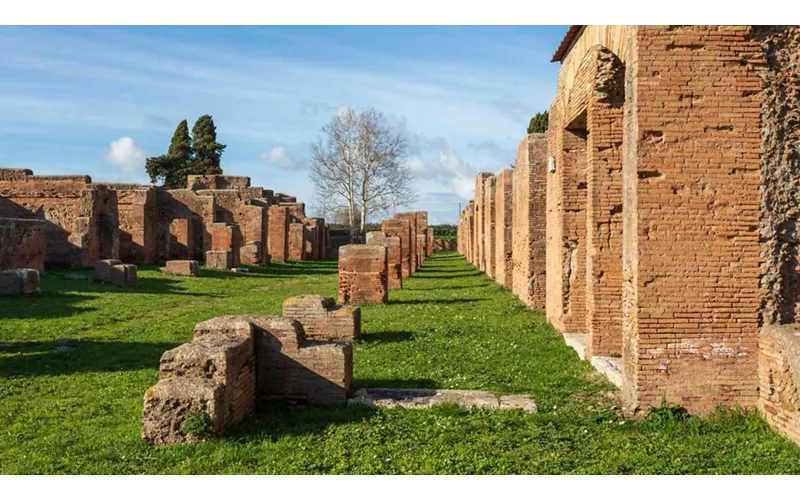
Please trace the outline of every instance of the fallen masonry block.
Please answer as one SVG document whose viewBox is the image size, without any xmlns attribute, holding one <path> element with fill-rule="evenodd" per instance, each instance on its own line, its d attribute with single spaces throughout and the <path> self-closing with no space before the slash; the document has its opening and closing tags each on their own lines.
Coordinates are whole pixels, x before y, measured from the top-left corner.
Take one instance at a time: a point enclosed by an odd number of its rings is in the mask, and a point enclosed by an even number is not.
<svg viewBox="0 0 800 500">
<path fill-rule="evenodd" d="M 297 320 L 302 324 L 307 338 L 313 340 L 340 340 L 349 341 L 360 337 L 360 309 L 354 306 L 342 305 L 337 305 L 333 298 L 317 295 L 301 295 L 284 300 L 282 313 L 283 317 Z"/>
<path fill-rule="evenodd" d="M 101 282 L 123 287 L 137 287 L 139 284 L 136 265 L 124 264 L 121 261 L 113 259 L 97 260 L 95 266 L 95 281 Z"/>
<path fill-rule="evenodd" d="M 173 274 L 193 276 L 199 276 L 199 263 L 195 260 L 172 260 L 166 262 L 165 267 L 159 268 L 163 272 L 167 272 Z"/>
<path fill-rule="evenodd" d="M 397 407 L 417 409 L 431 407 L 438 404 L 452 403 L 464 408 L 478 408 L 496 410 L 516 409 L 535 414 L 538 410 L 532 397 L 528 395 L 504 395 L 498 396 L 490 392 L 473 390 L 402 389 L 388 388 L 368 388 L 357 391 L 354 397 L 349 400 L 349 404 L 363 404 L 393 408 Z"/>
<path fill-rule="evenodd" d="M 16 269 L 12 270 L 4 270 L 0 271 L 0 295 L 18 295 L 29 296 L 38 295 L 39 291 L 39 271 L 34 269 Z"/>
<path fill-rule="evenodd" d="M 288 404 L 310 404 L 314 405 L 343 404 L 352 381 L 352 347 L 350 343 L 308 339 L 302 321 L 276 316 L 222 316 L 197 324 L 194 329 L 193 340 L 163 354 L 160 361 L 159 382 L 145 392 L 142 419 L 142 438 L 152 445 L 168 445 L 203 440 L 223 433 L 227 427 L 255 411 L 257 401 L 278 400 Z M 352 335 L 360 331 L 360 316 L 357 308 L 336 307 L 331 298 L 319 296 L 304 296 L 287 300 L 286 309 L 303 318 L 317 338 L 337 335 L 349 330 Z M 304 307 L 311 309 L 308 313 L 303 312 Z"/>
<path fill-rule="evenodd" d="M 205 252 L 205 264 L 206 268 L 227 270 L 233 268 L 233 263 L 232 252 L 227 250 L 213 250 Z"/>
<path fill-rule="evenodd" d="M 340 248 L 338 265 L 339 271 L 339 302 L 357 304 L 379 304 L 388 302 L 388 288 L 387 251 L 386 247 L 369 245 L 346 245 Z"/>
</svg>

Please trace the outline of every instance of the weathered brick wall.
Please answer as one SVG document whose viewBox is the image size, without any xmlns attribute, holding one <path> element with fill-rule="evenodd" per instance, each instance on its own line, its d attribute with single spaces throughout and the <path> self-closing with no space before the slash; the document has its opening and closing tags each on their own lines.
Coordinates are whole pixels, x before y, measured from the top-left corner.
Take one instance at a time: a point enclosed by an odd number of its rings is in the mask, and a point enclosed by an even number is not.
<svg viewBox="0 0 800 500">
<path fill-rule="evenodd" d="M 176 259 L 183 259 L 202 260 L 205 253 L 211 250 L 211 228 L 214 221 L 216 205 L 213 195 L 199 195 L 195 192 L 188 189 L 174 190 L 156 189 L 156 216 L 155 259 L 161 261 Z"/>
<path fill-rule="evenodd" d="M 631 97 L 626 108 L 623 167 L 624 254 L 623 346 L 627 369 L 622 391 L 628 407 L 658 406 L 662 401 L 683 406 L 695 413 L 707 413 L 719 405 L 753 407 L 757 399 L 756 381 L 758 313 L 763 298 L 759 289 L 760 143 L 761 84 L 757 72 L 765 58 L 749 27 L 713 26 L 637 26 L 630 61 L 626 61 Z"/>
<path fill-rule="evenodd" d="M 100 185 L 92 185 L 89 176 L 36 176 L 30 170 L 0 169 L 0 217 L 45 220 L 45 233 L 47 245 L 45 256 L 45 266 L 54 268 L 73 267 L 90 267 L 100 258 L 116 258 L 118 254 L 118 242 L 117 201 L 116 192 Z"/>
<path fill-rule="evenodd" d="M 117 200 L 119 231 L 119 259 L 127 262 L 137 264 L 151 263 L 155 261 L 156 245 L 156 228 L 157 222 L 156 193 L 154 187 L 134 184 L 102 184 L 117 193 Z"/>
<path fill-rule="evenodd" d="M 444 251 L 460 251 L 458 247 L 460 240 L 446 240 L 438 239 L 434 241 L 433 247 L 435 252 Z M 461 226 L 461 223 L 458 224 Z"/>
<path fill-rule="evenodd" d="M 422 254 L 425 258 L 429 255 L 428 248 L 428 211 L 417 211 L 416 224 L 417 222 L 417 235 L 421 235 L 425 237 L 424 242 L 422 246 Z M 425 261 L 424 257 L 422 260 Z"/>
<path fill-rule="evenodd" d="M 512 290 L 529 309 L 545 310 L 546 284 L 546 207 L 547 169 L 546 140 L 544 134 L 529 134 L 519 143 L 514 174 L 512 197 L 513 211 L 511 215 L 513 232 L 512 249 Z"/>
<path fill-rule="evenodd" d="M 240 250 L 242 243 L 242 235 L 238 224 L 231 224 L 223 222 L 216 222 L 211 225 L 210 231 L 211 241 L 211 251 L 223 251 L 231 253 L 231 263 L 232 267 L 238 267 L 240 264 Z"/>
<path fill-rule="evenodd" d="M 417 212 L 408 212 L 406 213 L 396 213 L 393 215 L 393 219 L 400 220 L 404 220 L 408 221 L 410 229 L 409 244 L 409 252 L 410 260 L 409 275 L 415 273 L 419 263 L 417 257 L 418 253 L 417 246 Z M 389 235 L 394 235 L 385 230 L 382 231 Z"/>
<path fill-rule="evenodd" d="M 496 177 L 493 175 L 485 178 L 483 189 L 484 197 L 483 207 L 484 211 L 484 240 L 483 245 L 485 254 L 484 257 L 484 264 L 486 275 L 493 279 L 495 278 L 496 255 L 496 240 L 495 227 L 496 209 L 495 205 L 496 197 Z"/>
<path fill-rule="evenodd" d="M 387 249 L 388 285 L 389 289 L 398 289 L 402 288 L 402 262 L 401 241 L 399 237 L 395 236 L 388 236 L 384 233 L 380 232 L 368 232 L 366 235 L 366 244 L 382 246 Z"/>
<path fill-rule="evenodd" d="M 250 177 L 242 176 L 216 175 L 187 175 L 187 184 L 188 188 L 196 191 L 199 190 L 244 190 L 250 187 L 251 180 Z"/>
<path fill-rule="evenodd" d="M 287 262 L 289 257 L 288 236 L 290 217 L 288 208 L 281 206 L 275 205 L 269 207 L 268 216 L 269 216 L 268 239 L 268 251 L 273 262 Z"/>
<path fill-rule="evenodd" d="M 495 280 L 505 288 L 511 290 L 513 285 L 513 264 L 512 260 L 513 234 L 513 181 L 514 169 L 505 169 L 496 176 L 495 209 Z"/>
<path fill-rule="evenodd" d="M 339 274 L 339 303 L 364 304 L 379 304 L 388 302 L 388 288 L 387 249 L 382 246 L 360 245 L 346 245 L 339 248 L 338 270 Z"/>
<path fill-rule="evenodd" d="M 486 240 L 485 199 L 485 187 L 486 179 L 493 176 L 493 174 L 484 172 L 478 174 L 476 178 L 474 205 L 474 235 L 473 239 L 474 251 L 474 259 L 473 264 L 482 271 L 486 272 Z"/>
<path fill-rule="evenodd" d="M 412 249 L 410 224 L 409 220 L 393 219 L 382 220 L 381 229 L 383 233 L 390 237 L 398 237 L 400 240 L 400 246 L 402 270 L 402 278 L 408 278 L 412 271 Z"/>
<path fill-rule="evenodd" d="M 45 222 L 41 220 L 29 219 L 22 219 L 0 218 L 0 270 L 17 269 L 34 269 L 40 272 L 44 270 L 46 246 Z"/>
<path fill-rule="evenodd" d="M 586 357 L 620 355 L 622 351 L 622 165 L 622 148 L 624 89 L 624 67 L 619 58 L 606 48 L 597 47 L 589 51 L 579 71 L 584 74 L 591 92 L 587 97 L 587 128 L 590 132 L 587 141 L 587 186 L 586 209 L 587 218 L 586 233 L 587 261 L 586 278 Z"/>
<path fill-rule="evenodd" d="M 796 335 L 796 325 L 781 326 L 777 325 L 768 325 L 762 329 L 759 338 L 759 394 L 758 407 L 768 423 L 782 434 L 800 444 L 800 340 Z"/>
<path fill-rule="evenodd" d="M 422 266 L 425 260 L 426 256 L 426 252 L 427 236 L 424 234 L 417 234 L 417 243 L 416 247 L 417 251 L 417 260 L 416 258 L 417 265 L 417 269 Z"/>
<path fill-rule="evenodd" d="M 293 222 L 289 224 L 288 245 L 288 260 L 302 261 L 305 253 L 305 228 L 303 223 L 299 222 Z"/>
<path fill-rule="evenodd" d="M 434 250 L 434 243 L 435 241 L 434 230 L 432 227 L 428 227 L 426 234 L 427 236 L 426 248 L 427 252 L 427 256 L 433 255 Z"/>
<path fill-rule="evenodd" d="M 200 222 L 195 219 L 185 218 L 183 219 L 173 219 L 168 226 L 168 234 L 166 252 L 167 257 L 174 260 L 187 259 L 191 260 L 198 255 L 198 249 L 200 245 L 200 238 L 198 235 L 198 229 Z"/>
<path fill-rule="evenodd" d="M 350 341 L 360 337 L 361 312 L 358 307 L 347 305 L 337 305 L 333 298 L 319 295 L 303 295 L 289 298 L 284 301 L 282 307 L 282 317 L 298 320 L 303 326 L 306 337 L 311 340 L 337 340 Z"/>
</svg>

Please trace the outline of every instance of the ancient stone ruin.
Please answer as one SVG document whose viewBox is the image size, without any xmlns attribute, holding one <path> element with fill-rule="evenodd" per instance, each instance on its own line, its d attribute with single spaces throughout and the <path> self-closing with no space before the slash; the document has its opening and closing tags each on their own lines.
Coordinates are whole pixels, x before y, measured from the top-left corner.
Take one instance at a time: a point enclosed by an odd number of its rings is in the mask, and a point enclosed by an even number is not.
<svg viewBox="0 0 800 500">
<path fill-rule="evenodd" d="M 366 244 L 381 246 L 387 248 L 388 286 L 389 289 L 398 289 L 402 288 L 402 278 L 401 241 L 400 237 L 394 236 L 388 236 L 384 233 L 380 232 L 368 232 L 366 236 Z"/>
<path fill-rule="evenodd" d="M 388 302 L 388 269 L 387 248 L 383 246 L 371 245 L 353 245 L 340 246 L 338 263 L 339 281 L 339 295 L 338 299 L 340 303 L 363 304 L 384 304 Z"/>
<path fill-rule="evenodd" d="M 165 267 L 160 268 L 161 271 L 172 274 L 192 276 L 199 276 L 199 263 L 195 260 L 170 260 L 165 263 Z"/>
<path fill-rule="evenodd" d="M 562 63 L 546 134 L 529 134 L 520 142 L 513 179 L 482 172 L 476 179 L 474 200 L 465 208 L 458 224 L 458 249 L 470 262 L 508 287 L 508 232 L 511 236 L 511 289 L 530 308 L 546 311 L 547 318 L 583 356 L 620 383 L 626 411 L 634 413 L 665 403 L 684 407 L 693 413 L 706 414 L 718 407 L 760 408 L 773 427 L 800 443 L 800 353 L 797 348 L 798 278 L 795 187 L 800 175 L 798 127 L 800 34 L 797 27 L 771 26 L 572 26 L 552 60 Z M 507 182 L 511 184 L 511 204 L 507 204 Z M 498 217 L 511 211 L 510 221 Z"/>
<path fill-rule="evenodd" d="M 192 341 L 164 353 L 160 361 L 159 382 L 145 392 L 142 422 L 142 438 L 150 444 L 165 445 L 196 441 L 221 434 L 230 425 L 238 422 L 255 411 L 257 404 L 262 401 L 276 400 L 288 404 L 328 405 L 344 403 L 352 380 L 352 345 L 339 340 L 357 338 L 360 331 L 360 312 L 357 308 L 336 306 L 331 298 L 319 296 L 303 296 L 286 299 L 283 311 L 293 316 L 222 316 L 200 323 L 195 327 Z"/>
<path fill-rule="evenodd" d="M 120 261 L 115 259 L 106 259 L 104 260 L 98 260 L 95 264 L 95 281 L 122 287 L 138 287 L 139 284 L 137 270 L 136 266 L 129 264 L 124 264 Z"/>
<path fill-rule="evenodd" d="M 2 269 L 23 268 L 69 268 L 92 267 L 98 260 L 115 259 L 130 264 L 149 264 L 171 260 L 208 260 L 209 268 L 230 269 L 244 264 L 263 265 L 272 261 L 322 259 L 331 256 L 329 231 L 323 219 L 310 219 L 305 216 L 305 206 L 293 197 L 250 185 L 250 178 L 224 175 L 187 176 L 187 189 L 167 189 L 148 185 L 95 183 L 87 176 L 40 176 L 23 169 L 0 169 L 0 265 Z"/>
</svg>

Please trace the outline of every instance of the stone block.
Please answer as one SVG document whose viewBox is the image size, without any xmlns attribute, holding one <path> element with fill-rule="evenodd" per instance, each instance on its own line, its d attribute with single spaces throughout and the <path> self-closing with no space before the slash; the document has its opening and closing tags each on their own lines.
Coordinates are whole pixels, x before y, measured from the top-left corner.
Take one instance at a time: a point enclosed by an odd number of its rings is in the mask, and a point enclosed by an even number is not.
<svg viewBox="0 0 800 500">
<path fill-rule="evenodd" d="M 45 224 L 43 220 L 28 219 L 0 218 L 0 270 L 7 269 L 34 269 L 40 272 L 44 270 L 46 247 Z"/>
<path fill-rule="evenodd" d="M 139 284 L 136 266 L 131 264 L 124 264 L 120 261 L 115 259 L 106 259 L 104 260 L 98 260 L 95 264 L 95 281 L 101 282 L 123 287 L 138 287 Z"/>
<path fill-rule="evenodd" d="M 224 386 L 210 379 L 202 378 L 171 378 L 162 380 L 147 390 L 144 396 L 144 406 L 142 418 L 142 437 L 147 443 L 160 446 L 199 441 L 207 437 L 188 434 L 182 429 L 187 418 L 207 419 L 209 424 L 208 432 L 209 436 L 218 435 L 223 429 L 222 416 L 225 410 Z"/>
<path fill-rule="evenodd" d="M 387 260 L 388 282 L 389 289 L 398 289 L 402 288 L 402 250 L 400 237 L 394 236 L 391 237 L 381 232 L 368 232 L 366 236 L 366 245 L 376 245 L 386 247 L 387 251 Z"/>
<path fill-rule="evenodd" d="M 0 270 L 0 295 L 20 295 L 29 296 L 38 295 L 39 291 L 39 271 L 34 269 L 15 269 L 13 270 Z"/>
<path fill-rule="evenodd" d="M 165 266 L 159 270 L 173 274 L 192 276 L 199 276 L 199 263 L 195 260 L 171 260 L 166 262 Z"/>
<path fill-rule="evenodd" d="M 205 267 L 213 269 L 231 269 L 233 266 L 232 252 L 228 250 L 226 251 L 213 250 L 206 252 Z"/>
<path fill-rule="evenodd" d="M 379 304 L 388 302 L 388 288 L 387 251 L 386 247 L 370 245 L 347 245 L 339 248 L 339 298 L 338 302 L 356 304 Z"/>
</svg>

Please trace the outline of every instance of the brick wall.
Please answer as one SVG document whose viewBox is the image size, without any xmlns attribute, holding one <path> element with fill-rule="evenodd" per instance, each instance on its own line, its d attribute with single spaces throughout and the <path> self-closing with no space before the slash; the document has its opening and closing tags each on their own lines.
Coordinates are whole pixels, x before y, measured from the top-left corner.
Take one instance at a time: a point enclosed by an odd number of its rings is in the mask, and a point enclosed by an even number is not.
<svg viewBox="0 0 800 500">
<path fill-rule="evenodd" d="M 268 232 L 268 251 L 273 262 L 287 262 L 289 258 L 288 237 L 290 218 L 288 208 L 276 205 L 269 207 L 268 215 L 269 219 Z"/>
<path fill-rule="evenodd" d="M 306 237 L 304 224 L 300 222 L 293 222 L 289 224 L 288 245 L 288 260 L 300 261 L 303 260 L 305 253 L 305 247 Z"/>
<path fill-rule="evenodd" d="M 511 290 L 513 283 L 513 272 L 512 251 L 514 231 L 512 226 L 513 218 L 513 169 L 504 169 L 496 178 L 495 211 L 495 280 L 505 288 Z"/>
<path fill-rule="evenodd" d="M 415 273 L 419 263 L 417 257 L 418 253 L 417 246 L 417 212 L 408 212 L 406 213 L 396 213 L 393 215 L 393 219 L 400 220 L 405 220 L 409 222 L 410 233 L 409 240 L 409 250 L 410 260 L 409 275 Z M 388 235 L 394 235 L 384 230 L 384 231 Z"/>
<path fill-rule="evenodd" d="M 338 270 L 339 274 L 339 293 L 338 302 L 356 304 L 376 304 L 388 302 L 388 286 L 387 253 L 386 247 L 369 245 L 346 245 L 339 248 Z"/>
<path fill-rule="evenodd" d="M 346 305 L 337 305 L 333 298 L 317 295 L 304 295 L 289 298 L 284 301 L 282 307 L 282 317 L 298 320 L 303 326 L 306 337 L 311 340 L 336 340 L 351 341 L 360 337 L 361 312 L 358 307 Z"/>
<path fill-rule="evenodd" d="M 388 236 L 384 233 L 380 232 L 368 232 L 366 236 L 366 244 L 382 246 L 387 249 L 388 285 L 389 289 L 398 289 L 402 288 L 402 262 L 401 241 L 399 237 L 395 236 Z"/>
<path fill-rule="evenodd" d="M 495 208 L 496 186 L 496 177 L 492 175 L 484 178 L 483 191 L 483 205 L 484 215 L 483 219 L 484 223 L 483 233 L 484 263 L 484 269 L 486 273 L 490 278 L 494 279 L 495 275 L 496 256 L 495 225 L 496 210 Z"/>
<path fill-rule="evenodd" d="M 0 218 L 0 270 L 21 269 L 34 269 L 40 272 L 44 270 L 46 246 L 45 222 L 41 220 L 29 219 L 22 219 Z"/>
<path fill-rule="evenodd" d="M 387 219 L 381 222 L 381 231 L 390 237 L 398 237 L 400 240 L 400 246 L 402 269 L 402 277 L 405 278 L 409 277 L 412 271 L 412 249 L 410 223 L 408 220 L 396 219 Z"/>
</svg>

